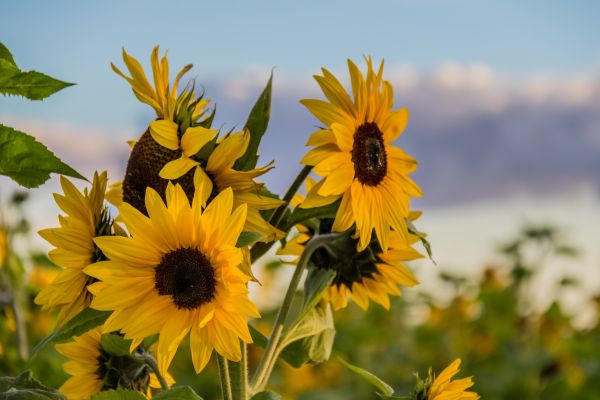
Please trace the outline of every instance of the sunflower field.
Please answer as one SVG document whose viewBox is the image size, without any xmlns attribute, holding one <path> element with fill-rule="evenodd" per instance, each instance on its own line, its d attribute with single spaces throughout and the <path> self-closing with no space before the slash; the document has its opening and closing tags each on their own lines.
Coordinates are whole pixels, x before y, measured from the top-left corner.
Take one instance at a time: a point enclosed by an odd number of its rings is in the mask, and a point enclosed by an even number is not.
<svg viewBox="0 0 600 400">
<path fill-rule="evenodd" d="M 288 190 L 278 194 L 264 183 L 278 161 L 258 163 L 270 119 L 274 94 L 273 71 L 256 97 L 243 126 L 227 130 L 214 123 L 219 109 L 198 77 L 189 78 L 192 64 L 174 69 L 168 55 L 156 45 L 149 55 L 133 55 L 122 49 L 122 60 L 111 63 L 113 73 L 152 114 L 129 146 L 128 160 L 119 177 L 100 170 L 86 177 L 57 156 L 38 139 L 18 129 L 0 124 L 0 172 L 22 188 L 0 195 L 0 399 L 131 400 L 153 398 L 158 400 L 393 399 L 432 400 L 518 399 L 600 399 L 600 329 L 596 315 L 600 310 L 600 293 L 585 304 L 592 315 L 584 324 L 563 308 L 562 294 L 578 290 L 581 281 L 567 274 L 553 277 L 549 299 L 542 308 L 533 300 L 550 261 L 575 260 L 581 251 L 558 226 L 524 223 L 519 235 L 494 248 L 497 262 L 463 275 L 435 263 L 436 244 L 412 201 L 425 195 L 413 175 L 420 163 L 402 147 L 410 112 L 397 101 L 383 61 L 366 55 L 363 60 L 347 60 L 347 70 L 338 74 L 324 67 L 313 79 L 319 98 L 297 99 L 313 119 L 313 128 L 306 128 L 306 148 L 296 170 L 288 172 Z M 40 101 L 72 85 L 37 71 L 22 71 L 8 47 L 0 43 L 0 94 Z M 55 223 L 33 233 L 28 194 L 50 179 L 61 185 L 50 201 L 60 212 L 51 218 Z M 436 270 L 437 287 L 447 295 L 443 301 L 433 292 L 421 289 L 416 269 Z"/>
</svg>

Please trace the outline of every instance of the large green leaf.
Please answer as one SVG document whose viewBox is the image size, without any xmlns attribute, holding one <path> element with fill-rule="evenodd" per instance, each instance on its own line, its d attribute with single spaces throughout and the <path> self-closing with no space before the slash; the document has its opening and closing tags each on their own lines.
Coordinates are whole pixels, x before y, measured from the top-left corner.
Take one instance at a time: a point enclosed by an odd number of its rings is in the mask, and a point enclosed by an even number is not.
<svg viewBox="0 0 600 400">
<path fill-rule="evenodd" d="M 169 389 L 171 390 L 161 392 L 154 396 L 153 395 L 153 400 L 203 400 L 198 394 L 197 395 L 191 387 L 187 386 L 179 387 Z"/>
<path fill-rule="evenodd" d="M 346 367 L 360 376 L 375 387 L 379 392 L 377 393 L 381 396 L 392 396 L 394 392 L 393 388 L 382 380 L 373 374 L 366 370 L 359 367 L 353 365 L 340 358 L 340 360 Z"/>
<path fill-rule="evenodd" d="M 0 174 L 8 176 L 21 185 L 28 188 L 32 188 L 37 187 L 49 179 L 51 173 L 57 173 L 81 179 L 85 179 L 82 175 L 63 162 L 57 157 L 41 143 L 31 136 L 25 133 L 0 124 Z"/>
<path fill-rule="evenodd" d="M 310 268 L 307 275 L 304 285 L 304 301 L 301 313 L 300 318 L 304 317 L 319 301 L 323 295 L 324 291 L 329 287 L 337 273 L 333 270 L 318 268 Z"/>
<path fill-rule="evenodd" d="M 250 141 L 246 152 L 234 163 L 234 169 L 241 171 L 246 171 L 252 169 L 256 166 L 258 159 L 258 149 L 263 136 L 267 129 L 270 117 L 272 86 L 273 73 L 270 77 L 263 91 L 257 100 L 250 113 L 247 121 L 244 127 L 250 131 Z"/>
<path fill-rule="evenodd" d="M 6 95 L 16 95 L 25 97 L 31 100 L 41 100 L 66 87 L 74 84 L 61 81 L 36 71 L 20 71 L 7 47 L 0 43 L 0 93 Z"/>
<path fill-rule="evenodd" d="M 111 313 L 110 311 L 102 311 L 86 308 L 51 334 L 47 336 L 35 346 L 32 352 L 34 355 L 46 345 L 51 342 L 58 343 L 63 343 L 71 340 L 74 336 L 78 336 L 104 323 Z"/>
<path fill-rule="evenodd" d="M 118 389 L 116 390 L 112 390 L 104 391 L 92 396 L 92 400 L 146 400 L 146 397 L 141 393 L 137 391 L 129 390 Z"/>
<path fill-rule="evenodd" d="M 258 393 L 251 397 L 251 400 L 282 400 L 283 398 L 281 395 L 275 392 L 271 391 L 263 391 Z"/>
<path fill-rule="evenodd" d="M 336 214 L 338 208 L 342 200 L 338 200 L 328 205 L 319 207 L 309 208 L 304 208 L 296 207 L 290 216 L 285 222 L 281 228 L 282 230 L 287 231 L 292 227 L 297 224 L 310 219 L 315 218 L 334 218 Z"/>
<path fill-rule="evenodd" d="M 31 371 L 26 371 L 16 377 L 0 377 L 0 400 L 66 400 L 66 398 L 55 389 L 46 387 L 38 381 L 32 377 Z"/>
</svg>

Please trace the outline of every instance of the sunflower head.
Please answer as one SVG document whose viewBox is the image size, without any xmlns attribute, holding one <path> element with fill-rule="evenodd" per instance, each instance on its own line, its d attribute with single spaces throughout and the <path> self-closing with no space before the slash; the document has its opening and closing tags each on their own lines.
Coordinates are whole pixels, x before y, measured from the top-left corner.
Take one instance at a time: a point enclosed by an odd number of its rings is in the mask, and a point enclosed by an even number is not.
<svg viewBox="0 0 600 400">
<path fill-rule="evenodd" d="M 138 391 L 149 397 L 151 387 L 158 387 L 158 380 L 143 360 L 145 356 L 149 351 L 142 346 L 138 346 L 132 354 L 104 347 L 104 339 L 108 336 L 112 338 L 111 343 L 115 340 L 121 340 L 117 334 L 102 333 L 102 328 L 98 327 L 75 338 L 72 342 L 56 345 L 56 350 L 69 359 L 63 366 L 63 369 L 72 376 L 61 386 L 60 391 L 70 399 L 88 399 L 95 394 L 103 391 L 121 389 Z M 172 381 L 171 377 L 167 374 L 167 380 Z"/>
<path fill-rule="evenodd" d="M 359 237 L 358 250 L 363 250 L 370 244 L 373 229 L 384 252 L 388 249 L 390 234 L 392 230 L 405 236 L 407 229 L 405 219 L 408 215 L 410 197 L 422 195 L 420 189 L 408 176 L 417 166 L 417 162 L 393 144 L 408 124 L 408 112 L 405 108 L 393 111 L 393 90 L 391 84 L 383 79 L 383 61 L 376 72 L 371 59 L 367 58 L 366 78 L 352 61 L 348 60 L 352 92 L 352 98 L 333 74 L 323 68 L 323 76 L 314 76 L 328 101 L 309 99 L 301 101 L 324 126 L 312 134 L 306 145 L 315 146 L 302 160 L 304 164 L 314 166 L 313 171 L 323 178 L 308 194 L 301 207 L 308 208 L 326 205 L 342 199 L 331 229 L 336 232 L 344 232 L 354 224 Z"/>
<path fill-rule="evenodd" d="M 94 237 L 113 235 L 113 222 L 104 203 L 104 199 L 107 183 L 107 175 L 104 171 L 101 175 L 95 172 L 91 188 L 80 192 L 66 177 L 61 177 L 61 184 L 64 194 L 54 194 L 55 199 L 60 208 L 64 211 L 65 215 L 59 216 L 60 227 L 45 229 L 38 233 L 54 247 L 48 254 L 51 261 L 63 269 L 52 283 L 41 291 L 35 299 L 36 303 L 42 305 L 44 309 L 56 308 L 60 310 L 58 320 L 59 325 L 76 315 L 90 304 L 92 295 L 86 287 L 96 280 L 82 270 L 94 262 L 105 260 L 104 254 L 94 243 Z"/>
<path fill-rule="evenodd" d="M 467 390 L 474 385 L 472 377 L 464 378 L 452 381 L 452 379 L 460 370 L 459 368 L 461 363 L 461 359 L 456 359 L 437 376 L 429 369 L 427 378 L 422 379 L 417 375 L 417 382 L 412 397 L 413 400 L 443 400 L 447 399 L 462 400 L 476 400 L 480 398 L 478 394 Z"/>
<path fill-rule="evenodd" d="M 150 105 L 156 111 L 157 119 L 149 124 L 148 128 L 133 146 L 127 166 L 122 188 L 122 200 L 145 212 L 144 196 L 147 187 L 151 187 L 164 195 L 169 178 L 184 187 L 190 201 L 194 193 L 192 168 L 200 164 L 200 151 L 203 147 L 217 144 L 215 136 L 217 131 L 209 129 L 215 112 L 208 114 L 206 108 L 209 102 L 202 94 L 196 94 L 193 82 L 178 93 L 179 81 L 192 66 L 188 64 L 178 73 L 171 87 L 169 80 L 169 65 L 166 55 L 159 59 L 157 45 L 152 52 L 151 61 L 154 86 L 150 83 L 140 63 L 123 49 L 123 59 L 131 76 L 127 76 L 115 66 L 111 64 L 114 71 L 129 82 L 136 97 L 142 102 Z"/>
</svg>

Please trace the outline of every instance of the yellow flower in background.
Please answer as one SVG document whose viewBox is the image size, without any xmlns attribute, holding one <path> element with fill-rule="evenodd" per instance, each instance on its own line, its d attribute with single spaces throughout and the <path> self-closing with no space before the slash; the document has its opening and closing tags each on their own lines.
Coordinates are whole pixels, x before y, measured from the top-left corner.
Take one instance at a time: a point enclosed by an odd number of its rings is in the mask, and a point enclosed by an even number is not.
<svg viewBox="0 0 600 400">
<path fill-rule="evenodd" d="M 101 175 L 95 172 L 91 189 L 81 193 L 76 188 L 67 178 L 61 176 L 61 184 L 64 195 L 54 194 L 55 201 L 66 215 L 59 217 L 60 227 L 41 230 L 39 235 L 56 247 L 48 253 L 50 260 L 63 269 L 49 286 L 45 287 L 35 299 L 35 303 L 41 305 L 44 309 L 59 308 L 57 324 L 61 325 L 76 315 L 91 303 L 91 294 L 87 289 L 88 284 L 93 283 L 93 278 L 87 275 L 83 270 L 89 265 L 102 259 L 103 255 L 98 250 L 93 241 L 96 236 L 111 235 L 112 222 L 104 205 L 104 198 L 107 182 L 107 175 L 104 171 Z"/>
<path fill-rule="evenodd" d="M 239 340 L 252 343 L 246 318 L 259 316 L 257 309 L 248 298 L 247 283 L 251 277 L 243 273 L 239 266 L 242 261 L 242 251 L 235 246 L 245 223 L 247 206 L 242 205 L 234 209 L 233 190 L 228 188 L 222 192 L 202 211 L 200 190 L 195 195 L 191 207 L 182 186 L 168 185 L 165 204 L 156 191 L 148 187 L 146 194 L 146 204 L 149 218 L 125 202 L 119 207 L 120 215 L 132 237 L 98 237 L 95 242 L 110 260 L 87 267 L 86 272 L 102 281 L 89 286 L 95 297 L 91 306 L 97 309 L 114 311 L 104 325 L 105 331 L 121 330 L 126 339 L 133 339 L 132 349 L 146 337 L 159 333 L 157 354 L 160 371 L 166 371 L 182 339 L 189 333 L 193 364 L 197 373 L 203 369 L 214 350 L 229 360 L 238 361 L 241 356 Z"/>
<path fill-rule="evenodd" d="M 403 262 L 422 258 L 421 254 L 411 247 L 420 239 L 416 235 L 409 234 L 408 243 L 404 237 L 395 231 L 390 231 L 388 252 L 384 252 L 374 241 L 363 251 L 356 251 L 356 239 L 349 237 L 339 239 L 329 247 L 324 247 L 316 250 L 309 262 L 312 267 L 335 270 L 336 275 L 324 298 L 330 301 L 335 311 L 347 306 L 349 298 L 363 309 L 367 310 L 370 300 L 382 305 L 385 309 L 389 309 L 390 305 L 389 296 L 401 296 L 399 286 L 411 287 L 419 283 L 412 273 Z M 287 242 L 285 247 L 279 249 L 277 254 L 299 256 L 294 260 L 295 264 L 304 250 L 304 246 L 315 233 L 315 229 L 302 225 L 295 225 L 300 234 Z M 322 219 L 319 223 L 319 233 L 330 233 L 333 221 L 329 219 Z M 304 197 L 297 193 L 291 203 L 294 207 L 302 203 Z M 308 193 L 315 187 L 315 181 L 308 177 L 306 184 Z M 411 220 L 418 218 L 421 213 L 413 212 L 408 215 Z"/>
<path fill-rule="evenodd" d="M 461 359 L 456 359 L 435 378 L 431 384 L 427 392 L 427 400 L 476 400 L 480 398 L 478 394 L 467 390 L 474 385 L 471 377 L 456 380 L 452 381 L 452 379 L 460 370 L 459 368 L 461 363 Z"/>
<path fill-rule="evenodd" d="M 384 252 L 389 247 L 391 228 L 403 237 L 407 231 L 405 220 L 408 216 L 410 196 L 421 196 L 421 189 L 407 176 L 417 168 L 416 161 L 399 148 L 392 145 L 408 124 L 409 114 L 405 108 L 393 112 L 393 90 L 389 82 L 382 79 L 383 61 L 376 74 L 371 61 L 368 57 L 366 79 L 354 63 L 348 60 L 353 96 L 353 100 L 333 74 L 323 68 L 323 76 L 314 76 L 329 101 L 310 99 L 300 101 L 326 126 L 312 134 L 306 145 L 317 147 L 307 153 L 301 163 L 314 166 L 313 171 L 323 178 L 308 194 L 301 207 L 308 208 L 326 205 L 342 199 L 332 229 L 336 232 L 343 232 L 355 224 L 360 239 L 357 249 L 364 250 L 370 242 L 373 228 Z"/>
<path fill-rule="evenodd" d="M 63 370 L 72 376 L 58 389 L 70 400 L 88 400 L 94 395 L 102 391 L 114 389 L 136 390 L 143 393 L 146 397 L 150 398 L 150 388 L 160 388 L 159 382 L 148 366 L 130 356 L 117 356 L 109 353 L 102 348 L 101 344 L 102 328 L 98 327 L 87 332 L 68 343 L 55 345 L 57 351 L 69 360 L 63 364 Z M 165 378 L 172 384 L 173 380 L 168 373 Z"/>
</svg>

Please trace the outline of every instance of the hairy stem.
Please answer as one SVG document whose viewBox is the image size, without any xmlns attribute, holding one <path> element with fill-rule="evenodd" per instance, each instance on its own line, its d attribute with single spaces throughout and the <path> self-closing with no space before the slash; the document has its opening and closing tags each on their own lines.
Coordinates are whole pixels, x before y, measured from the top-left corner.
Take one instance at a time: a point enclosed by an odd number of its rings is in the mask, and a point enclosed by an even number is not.
<svg viewBox="0 0 600 400">
<path fill-rule="evenodd" d="M 229 362 L 232 387 L 232 396 L 233 400 L 248 400 L 248 377 L 247 354 L 247 346 L 245 342 L 241 342 L 241 358 L 240 362 Z"/>
<path fill-rule="evenodd" d="M 216 356 L 218 365 L 220 381 L 221 385 L 221 389 L 223 397 L 223 400 L 232 400 L 232 393 L 231 382 L 227 360 L 221 355 L 217 354 Z"/>
<path fill-rule="evenodd" d="M 298 190 L 312 169 L 312 166 L 304 166 L 288 189 L 283 198 L 284 203 L 275 210 L 268 222 L 272 225 L 279 228 L 279 225 L 287 207 Z M 254 262 L 266 253 L 274 244 L 274 242 L 266 243 L 260 242 L 251 247 L 251 260 Z"/>
<path fill-rule="evenodd" d="M 170 386 L 162 374 L 161 374 L 156 360 L 149 351 L 143 350 L 143 353 L 134 352 L 136 358 L 142 361 L 150 367 L 150 368 L 155 374 L 161 386 L 161 390 L 165 391 L 169 390 Z"/>
<path fill-rule="evenodd" d="M 252 379 L 251 386 L 253 394 L 263 389 L 267 382 L 277 355 L 277 348 L 283 332 L 284 326 L 293 298 L 298 286 L 303 273 L 313 252 L 317 249 L 325 244 L 333 238 L 339 236 L 339 234 L 326 234 L 324 235 L 315 235 L 306 245 L 295 270 L 287 290 L 282 304 L 279 310 L 274 324 L 273 331 L 265 348 L 264 353 L 254 374 Z"/>
</svg>

